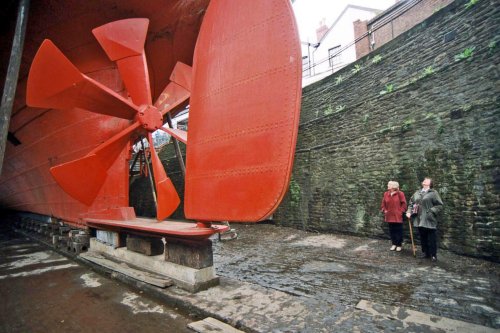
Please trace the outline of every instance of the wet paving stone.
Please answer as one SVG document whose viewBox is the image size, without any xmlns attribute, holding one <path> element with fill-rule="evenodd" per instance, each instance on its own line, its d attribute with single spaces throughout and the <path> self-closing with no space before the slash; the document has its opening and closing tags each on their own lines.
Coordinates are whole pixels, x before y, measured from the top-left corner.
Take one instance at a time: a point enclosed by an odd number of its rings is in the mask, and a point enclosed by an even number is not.
<svg viewBox="0 0 500 333">
<path fill-rule="evenodd" d="M 167 332 L 171 333 L 192 332 L 186 325 L 195 319 L 188 314 L 149 298 L 141 291 L 133 290 L 122 284 L 98 274 L 70 259 L 59 254 L 47 247 L 37 243 L 21 235 L 0 229 L 0 333 L 29 332 L 82 332 Z"/>
<path fill-rule="evenodd" d="M 214 241 L 214 261 L 218 275 L 257 284 L 291 294 L 326 301 L 343 308 L 353 307 L 362 299 L 393 306 L 400 306 L 422 312 L 500 329 L 500 265 L 483 260 L 460 256 L 443 250 L 438 250 L 438 261 L 434 263 L 426 259 L 413 258 L 410 246 L 406 243 L 401 253 L 389 251 L 390 241 L 344 235 L 320 234 L 279 227 L 269 224 L 245 225 L 231 224 L 238 234 L 238 239 L 229 241 Z"/>
</svg>

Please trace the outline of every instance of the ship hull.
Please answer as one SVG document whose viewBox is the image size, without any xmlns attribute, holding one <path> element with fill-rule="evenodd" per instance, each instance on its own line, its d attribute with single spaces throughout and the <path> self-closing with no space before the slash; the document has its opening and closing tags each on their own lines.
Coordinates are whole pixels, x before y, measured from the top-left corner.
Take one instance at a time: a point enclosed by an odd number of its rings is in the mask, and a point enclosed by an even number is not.
<svg viewBox="0 0 500 333">
<path fill-rule="evenodd" d="M 173 115 L 190 101 L 190 119 L 185 178 L 185 216 L 208 228 L 212 221 L 258 222 L 273 214 L 288 189 L 297 137 L 301 98 L 301 59 L 299 39 L 290 2 L 286 0 L 262 0 L 248 3 L 225 0 L 199 1 L 137 1 L 58 1 L 36 1 L 30 12 L 23 58 L 9 130 L 11 140 L 7 144 L 0 183 L 0 205 L 5 208 L 53 216 L 75 225 L 86 226 L 91 219 L 130 221 L 136 218 L 133 208 L 128 207 L 128 163 L 131 157 L 130 145 L 142 134 L 152 144 L 151 133 L 161 127 L 166 113 Z M 158 221 L 164 220 L 175 210 L 180 201 L 178 194 L 153 148 L 151 155 Z"/>
<path fill-rule="evenodd" d="M 50 39 L 81 72 L 126 98 L 127 93 L 115 63 L 109 60 L 92 33 L 92 29 L 107 23 L 123 19 L 139 17 L 149 19 L 149 28 L 145 45 L 145 51 L 148 61 L 152 97 L 155 101 L 169 81 L 169 77 L 178 60 L 191 66 L 198 32 L 209 1 L 151 1 L 145 6 L 143 1 L 62 1 L 34 1 L 30 9 L 18 84 L 9 129 L 10 139 L 6 144 L 2 173 L 0 177 L 0 206 L 5 209 L 31 212 L 56 217 L 74 225 L 84 226 L 86 217 L 97 216 L 111 210 L 118 210 L 129 205 L 128 190 L 128 161 L 130 157 L 130 146 L 125 147 L 107 173 L 108 177 L 91 206 L 81 203 L 64 192 L 49 172 L 51 167 L 82 157 L 112 136 L 130 125 L 130 121 L 99 114 L 76 108 L 68 110 L 32 108 L 26 105 L 26 87 L 30 66 L 38 48 L 44 39 Z M 4 34 L 5 39 L 12 37 Z M 8 44 L 8 40 L 4 40 L 3 44 Z"/>
</svg>

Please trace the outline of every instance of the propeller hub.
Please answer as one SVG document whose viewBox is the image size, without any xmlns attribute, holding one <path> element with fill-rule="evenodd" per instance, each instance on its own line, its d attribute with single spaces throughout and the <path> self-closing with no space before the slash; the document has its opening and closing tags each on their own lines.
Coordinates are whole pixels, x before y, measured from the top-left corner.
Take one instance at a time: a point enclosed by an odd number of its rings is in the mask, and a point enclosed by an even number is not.
<svg viewBox="0 0 500 333">
<path fill-rule="evenodd" d="M 163 123 L 163 118 L 161 112 L 155 107 L 151 105 L 142 105 L 139 109 L 137 116 L 137 120 L 141 124 L 142 128 L 148 131 L 152 132 L 162 127 Z"/>
</svg>

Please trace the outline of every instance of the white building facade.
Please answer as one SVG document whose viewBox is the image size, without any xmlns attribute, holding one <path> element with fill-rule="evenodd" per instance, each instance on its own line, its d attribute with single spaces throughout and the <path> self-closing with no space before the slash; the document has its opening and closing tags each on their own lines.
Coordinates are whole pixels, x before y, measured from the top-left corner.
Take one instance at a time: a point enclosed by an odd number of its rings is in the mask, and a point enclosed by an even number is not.
<svg viewBox="0 0 500 333">
<path fill-rule="evenodd" d="M 322 25 L 317 29 L 318 37 L 317 43 L 302 42 L 303 69 L 303 81 L 302 85 L 306 86 L 314 82 L 318 81 L 342 68 L 356 60 L 355 39 L 355 35 L 353 22 L 358 20 L 365 21 L 369 20 L 377 15 L 381 10 L 366 7 L 351 5 L 347 5 L 341 13 L 328 28 L 322 21 Z"/>
</svg>

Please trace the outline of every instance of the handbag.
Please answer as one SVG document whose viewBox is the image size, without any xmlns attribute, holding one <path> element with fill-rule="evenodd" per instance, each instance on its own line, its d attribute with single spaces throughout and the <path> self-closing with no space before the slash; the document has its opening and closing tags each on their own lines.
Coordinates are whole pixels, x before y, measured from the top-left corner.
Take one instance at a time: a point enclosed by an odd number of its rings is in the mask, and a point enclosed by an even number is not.
<svg viewBox="0 0 500 333">
<path fill-rule="evenodd" d="M 419 210 L 420 205 L 415 203 L 416 204 L 413 204 L 411 212 L 411 215 L 417 215 Z"/>
</svg>

